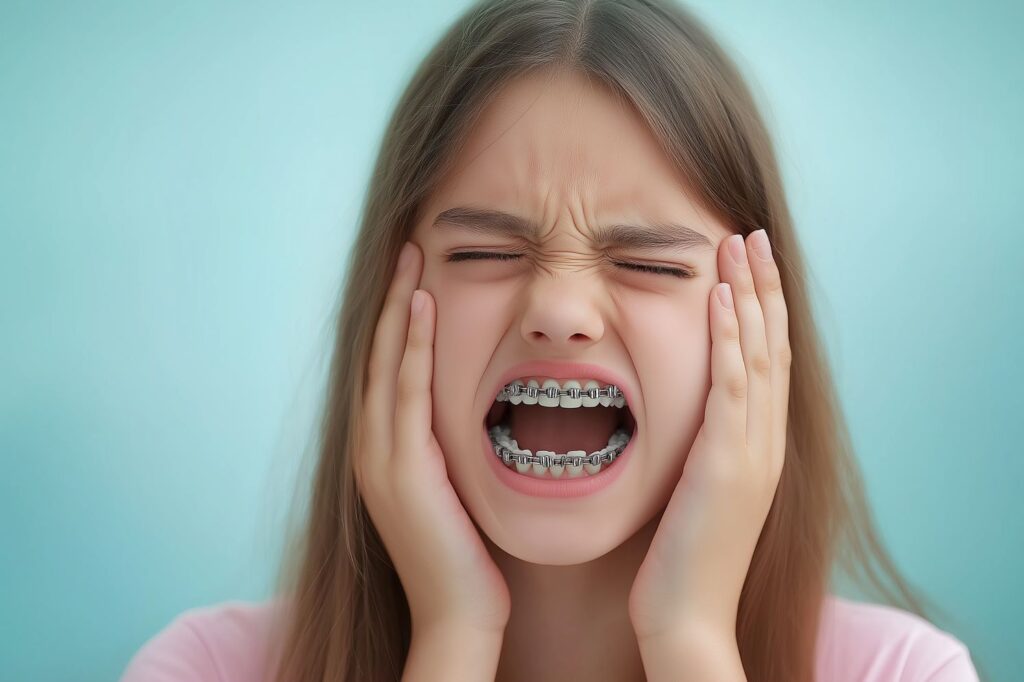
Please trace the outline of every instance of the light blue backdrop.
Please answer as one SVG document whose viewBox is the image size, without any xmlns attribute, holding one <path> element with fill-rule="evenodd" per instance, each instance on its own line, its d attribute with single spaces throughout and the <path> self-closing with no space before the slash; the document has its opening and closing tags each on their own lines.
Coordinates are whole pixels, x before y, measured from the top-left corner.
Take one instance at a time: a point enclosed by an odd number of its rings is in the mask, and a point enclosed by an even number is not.
<svg viewBox="0 0 1024 682">
<path fill-rule="evenodd" d="M 143 642 L 188 607 L 230 599 L 262 599 L 276 567 L 279 522 L 322 388 L 332 308 L 382 124 L 418 59 L 465 3 L 460 1 L 387 3 L 107 2 L 4 2 L 0 11 L 0 532 L 0 678 L 7 680 L 111 680 Z M 901 568 L 961 619 L 953 629 L 998 679 L 1011 680 L 1024 663 L 1019 652 L 1024 516 L 1020 499 L 1021 464 L 1022 200 L 1024 14 L 1019 3 L 853 3 L 704 1 L 695 5 L 754 80 L 776 135 L 795 217 L 815 278 L 816 300 L 877 520 Z"/>
</svg>

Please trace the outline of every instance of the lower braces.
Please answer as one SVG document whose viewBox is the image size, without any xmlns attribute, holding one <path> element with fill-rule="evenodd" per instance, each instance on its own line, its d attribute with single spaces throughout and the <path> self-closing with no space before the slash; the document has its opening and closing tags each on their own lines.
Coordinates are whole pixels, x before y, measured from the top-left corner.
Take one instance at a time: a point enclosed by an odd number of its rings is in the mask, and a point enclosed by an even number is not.
<svg viewBox="0 0 1024 682">
<path fill-rule="evenodd" d="M 499 427 L 493 427 L 489 434 L 489 438 L 496 455 L 507 465 L 517 462 L 521 464 L 540 464 L 545 467 L 558 466 L 580 466 L 584 464 L 589 464 L 593 466 L 612 462 L 619 457 L 627 446 L 633 435 L 624 443 L 615 447 L 609 451 L 600 450 L 593 452 L 586 456 L 574 455 L 538 455 L 513 452 L 499 443 L 493 431 Z"/>
</svg>

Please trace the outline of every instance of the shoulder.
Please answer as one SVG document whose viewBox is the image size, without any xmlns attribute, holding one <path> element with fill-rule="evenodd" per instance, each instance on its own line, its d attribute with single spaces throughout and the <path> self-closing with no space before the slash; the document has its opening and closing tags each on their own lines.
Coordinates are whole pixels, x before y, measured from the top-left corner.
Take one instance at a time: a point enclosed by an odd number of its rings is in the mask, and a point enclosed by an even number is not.
<svg viewBox="0 0 1024 682">
<path fill-rule="evenodd" d="M 830 594 L 825 599 L 819 631 L 816 677 L 820 680 L 846 680 L 862 682 L 977 682 L 978 677 L 966 645 L 949 633 L 942 630 L 916 614 L 887 605 L 859 602 Z"/>
<path fill-rule="evenodd" d="M 120 682 L 263 682 L 267 671 L 269 655 L 274 633 L 281 620 L 281 600 L 274 599 L 263 602 L 231 601 L 190 609 L 180 614 L 147 641 L 133 656 L 122 675 Z"/>
</svg>

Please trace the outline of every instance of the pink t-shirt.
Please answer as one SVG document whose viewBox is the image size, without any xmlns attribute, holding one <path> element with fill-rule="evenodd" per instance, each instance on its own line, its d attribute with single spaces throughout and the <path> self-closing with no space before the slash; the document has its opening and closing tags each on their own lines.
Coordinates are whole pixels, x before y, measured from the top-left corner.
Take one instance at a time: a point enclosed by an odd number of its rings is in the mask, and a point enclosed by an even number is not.
<svg viewBox="0 0 1024 682">
<path fill-rule="evenodd" d="M 978 677 L 967 648 L 962 642 L 914 614 L 888 606 L 853 601 L 830 594 L 824 604 L 816 666 L 816 679 L 820 682 L 978 682 Z M 121 682 L 269 682 L 264 660 L 273 634 L 274 614 L 281 602 L 274 600 L 260 603 L 233 601 L 186 611 L 146 643 L 133 657 L 122 676 Z"/>
</svg>

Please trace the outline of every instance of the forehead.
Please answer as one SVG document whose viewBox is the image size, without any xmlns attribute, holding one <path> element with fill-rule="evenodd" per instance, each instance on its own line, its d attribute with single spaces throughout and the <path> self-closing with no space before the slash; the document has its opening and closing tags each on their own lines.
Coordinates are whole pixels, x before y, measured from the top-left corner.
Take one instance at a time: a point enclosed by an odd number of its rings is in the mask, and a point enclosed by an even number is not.
<svg viewBox="0 0 1024 682">
<path fill-rule="evenodd" d="M 429 203 L 430 215 L 453 205 L 469 205 L 527 212 L 532 219 L 549 223 L 566 211 L 589 220 L 632 218 L 683 222 L 717 240 L 729 233 L 698 205 L 681 176 L 634 108 L 605 87 L 574 71 L 547 71 L 527 75 L 510 82 L 491 101 L 469 134 L 454 162 L 453 171 L 444 179 Z"/>
</svg>

